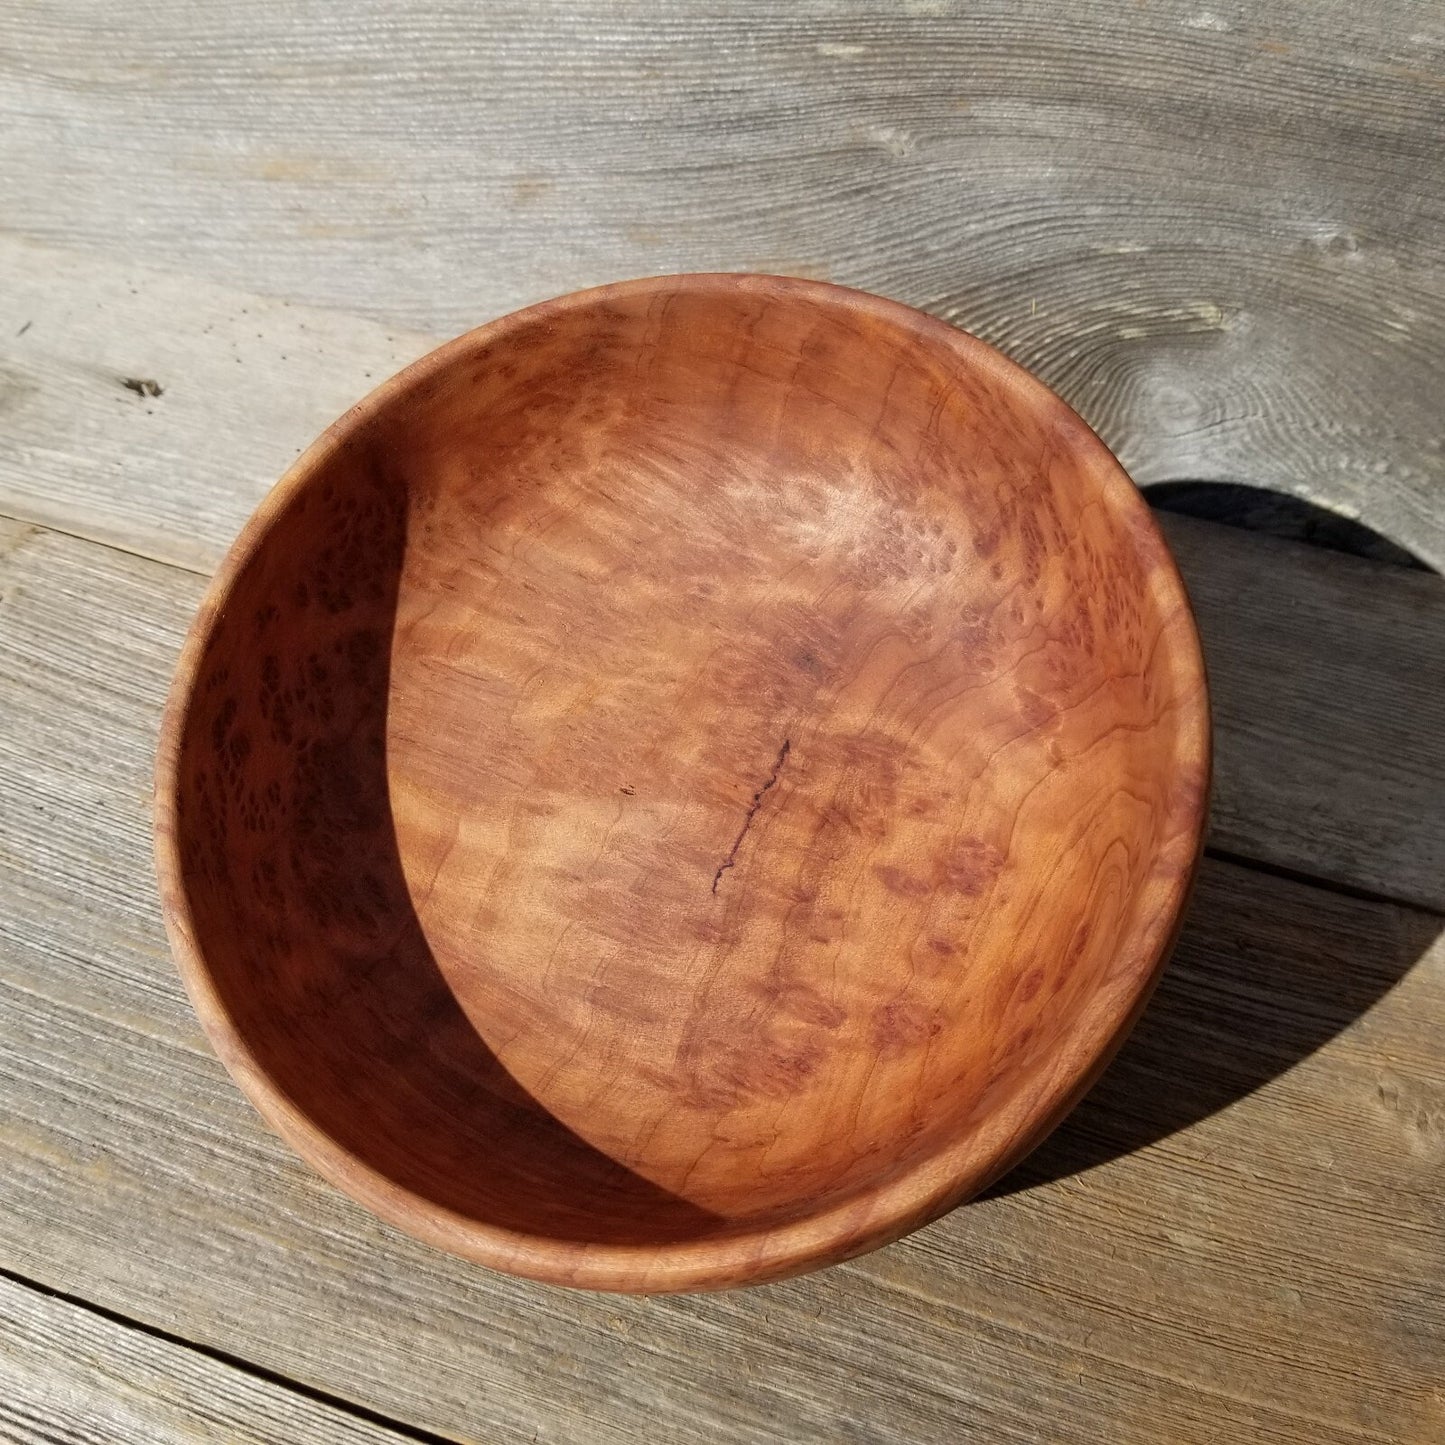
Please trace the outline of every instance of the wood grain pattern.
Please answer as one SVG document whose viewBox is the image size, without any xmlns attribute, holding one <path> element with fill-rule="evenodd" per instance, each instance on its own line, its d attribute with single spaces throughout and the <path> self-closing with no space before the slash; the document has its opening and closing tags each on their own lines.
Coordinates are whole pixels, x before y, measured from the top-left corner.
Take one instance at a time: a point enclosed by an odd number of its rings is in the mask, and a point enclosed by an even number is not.
<svg viewBox="0 0 1445 1445">
<path fill-rule="evenodd" d="M 409 1437 L 259 1378 L 200 1353 L 125 1326 L 90 1311 L 0 1277 L 0 1439 L 20 1445 L 196 1445 L 224 1440 L 229 1445 L 290 1445 L 303 1440 L 325 1445 L 401 1445 Z"/>
<path fill-rule="evenodd" d="M 1433 574 L 1225 529 L 1210 523 L 1160 513 L 1159 520 L 1185 577 L 1204 641 L 1218 741 L 1209 837 L 1217 849 L 1445 912 L 1445 581 Z"/>
<path fill-rule="evenodd" d="M 72 0 L 0 18 L 0 152 L 7 227 L 446 331 L 593 279 L 698 266 L 823 272 L 947 312 L 1039 369 L 1101 429 L 1141 480 L 1240 476 L 1344 505 L 1439 566 L 1445 563 L 1438 420 L 1441 315 L 1440 24 L 1419 4 L 1089 5 L 730 6 L 726 16 L 658 4 L 466 7 L 148 5 L 137 11 Z M 486 1278 L 392 1235 L 307 1178 L 256 1124 L 207 1054 L 171 975 L 144 873 L 150 734 L 196 580 L 24 529 L 3 529 L 0 562 L 0 879 L 2 1237 L 36 1273 L 474 1440 L 888 1440 L 1436 1440 L 1440 1439 L 1439 949 L 1387 990 L 1430 926 L 1408 914 L 1211 866 L 1193 924 L 1136 1041 L 1024 1178 L 1038 1181 L 1138 1143 L 1141 1112 L 1166 1136 L 1142 1154 L 973 1208 L 859 1264 L 743 1297 L 603 1302 Z M 184 308 L 149 307 L 140 281 L 108 330 L 29 388 L 32 354 L 5 369 L 0 449 L 48 413 L 1 475 L 16 513 L 208 568 L 291 453 L 364 387 L 364 323 L 337 332 L 333 404 L 286 366 L 279 309 L 242 336 L 245 387 L 196 398 L 190 376 L 219 380 L 214 351 L 183 343 L 171 375 L 132 363 Z M 1282 741 L 1255 711 L 1221 730 L 1219 839 L 1240 827 L 1266 855 L 1377 889 L 1382 881 L 1348 824 L 1381 790 L 1427 789 L 1418 732 L 1393 773 L 1391 702 L 1440 666 L 1433 650 L 1392 676 L 1361 646 L 1379 598 L 1360 582 L 1343 644 L 1293 651 L 1277 687 L 1329 703 L 1328 724 Z M 1247 655 L 1282 619 L 1254 587 L 1213 644 L 1267 703 L 1272 692 Z M 1423 898 L 1438 887 L 1403 834 L 1430 823 L 1424 806 L 1404 818 L 1386 885 Z M 27 322 L 8 255 L 0 259 L 0 351 Z M 1275 792 L 1328 753 L 1338 774 L 1327 796 Z M 85 273 L 55 287 L 77 327 L 93 302 Z M 160 407 L 120 390 L 117 375 L 162 377 Z M 1200 562 L 1229 574 L 1228 542 L 1201 533 Z M 112 388 L 135 409 L 84 433 Z M 193 432 L 162 430 L 187 405 Z M 1251 771 L 1228 764 L 1242 736 Z"/>
<path fill-rule="evenodd" d="M 800 1280 L 732 1294 L 625 1299 L 549 1289 L 473 1268 L 386 1227 L 307 1171 L 261 1123 L 211 1055 L 179 984 L 149 888 L 149 773 L 165 686 L 204 583 L 194 575 L 33 528 L 0 527 L 0 794 L 14 802 L 0 811 L 0 1089 L 0 1242 L 16 1271 L 462 1441 L 627 1441 L 659 1433 L 681 1442 L 960 1440 L 1138 1445 L 1245 1438 L 1310 1445 L 1386 1440 L 1432 1445 L 1443 1425 L 1437 1386 L 1445 1281 L 1438 1179 L 1445 1097 L 1438 1045 L 1445 987 L 1439 920 L 1214 863 L 1205 865 L 1192 918 L 1140 1028 L 1096 1090 L 1004 1193 L 979 1201 L 883 1252 Z"/>
<path fill-rule="evenodd" d="M 732 276 L 635 283 L 565 298 L 497 322 L 433 354 L 356 408 L 286 477 L 221 568 L 180 666 L 156 782 L 158 855 L 168 919 L 186 981 L 222 1057 L 264 1113 L 320 1170 L 391 1220 L 484 1263 L 557 1282 L 649 1291 L 753 1283 L 863 1252 L 952 1207 L 1025 1153 L 1084 1090 L 1142 1006 L 1176 930 L 1201 840 L 1209 771 L 1208 714 L 1198 642 L 1177 573 L 1138 493 L 1096 438 L 1037 382 L 973 339 L 899 305 L 816 283 Z"/>
<path fill-rule="evenodd" d="M 432 348 L 434 339 L 331 312 L 270 301 L 207 283 L 0 238 L 0 271 L 17 310 L 34 323 L 22 337 L 0 325 L 0 365 L 7 382 L 0 439 L 0 511 L 210 573 L 271 483 L 320 430 L 397 366 Z M 1165 515 L 1162 519 L 1202 618 L 1206 656 L 1223 700 L 1216 708 L 1217 759 L 1211 835 L 1216 847 L 1406 901 L 1445 908 L 1445 809 L 1437 805 L 1445 743 L 1441 691 L 1430 682 L 1445 666 L 1445 624 L 1439 620 L 1439 589 L 1386 570 L 1316 565 L 1308 549 L 1280 548 Z M 156 377 L 165 391 L 147 402 L 122 389 L 123 378 Z M 1283 748 L 1275 718 L 1288 717 L 1315 745 Z"/>
<path fill-rule="evenodd" d="M 368 390 L 437 344 L 438 339 L 388 328 L 371 321 L 243 293 L 205 282 L 0 237 L 0 511 L 210 574 L 254 508 L 309 442 Z M 128 380 L 148 380 L 160 388 L 160 396 L 146 397 L 127 389 Z"/>
<path fill-rule="evenodd" d="M 781 7 L 754 0 L 701 10 L 674 0 L 417 4 L 238 6 L 222 0 L 158 0 L 121 19 L 106 0 L 8 8 L 0 82 L 0 172 L 6 176 L 4 226 L 30 236 L 450 335 L 544 296 L 637 274 L 738 268 L 821 276 L 919 304 L 1000 345 L 1075 404 L 1141 482 L 1198 477 L 1245 480 L 1320 497 L 1445 566 L 1439 397 L 1445 336 L 1445 172 L 1440 153 L 1445 26 L 1418 1 L 1270 0 L 1265 3 L 1084 0 L 1063 10 L 1042 0 L 835 0 Z"/>
</svg>

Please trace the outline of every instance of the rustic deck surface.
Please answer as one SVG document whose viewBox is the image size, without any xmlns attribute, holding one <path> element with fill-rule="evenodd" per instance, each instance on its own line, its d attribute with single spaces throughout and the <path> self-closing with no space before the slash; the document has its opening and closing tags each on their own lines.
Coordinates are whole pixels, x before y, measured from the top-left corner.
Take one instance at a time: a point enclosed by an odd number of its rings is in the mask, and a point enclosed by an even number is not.
<svg viewBox="0 0 1445 1445">
<path fill-rule="evenodd" d="M 1219 764 L 1210 855 L 1178 954 L 1134 1039 L 1065 1128 L 989 1196 L 893 1247 L 817 1276 L 731 1295 L 643 1300 L 572 1294 L 490 1275 L 397 1235 L 308 1173 L 262 1126 L 206 1048 L 164 944 L 149 857 L 150 772 L 161 701 L 204 579 L 272 479 L 338 411 L 437 338 L 532 298 L 621 274 L 723 266 L 825 274 L 927 306 L 991 338 L 1055 382 L 1144 480 L 1246 480 L 1343 510 L 1431 565 L 1445 565 L 1445 23 L 1432 6 L 1257 5 L 731 5 L 726 22 L 679 4 L 344 7 L 162 2 L 136 10 L 73 0 L 11 10 L 0 22 L 0 1277 L 0 1440 L 586 1441 L 1435 1442 L 1445 1437 L 1445 589 L 1437 575 L 1186 517 L 1163 517 L 1198 607 L 1215 693 Z"/>
</svg>

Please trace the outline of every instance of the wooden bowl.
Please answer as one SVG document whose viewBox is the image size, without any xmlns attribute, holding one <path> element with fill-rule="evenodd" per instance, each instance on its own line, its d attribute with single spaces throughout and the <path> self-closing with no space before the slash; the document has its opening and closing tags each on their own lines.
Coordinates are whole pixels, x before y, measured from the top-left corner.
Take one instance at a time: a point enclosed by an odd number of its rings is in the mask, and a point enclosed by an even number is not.
<svg viewBox="0 0 1445 1445">
<path fill-rule="evenodd" d="M 986 345 L 906 306 L 831 286 L 748 274 L 629 281 L 533 307 L 451 342 L 391 380 L 330 428 L 268 497 L 221 568 L 185 648 L 161 735 L 156 841 L 168 927 L 196 1009 L 222 1059 L 268 1121 L 318 1170 L 390 1222 L 470 1259 L 544 1281 L 635 1292 L 715 1288 L 781 1277 L 893 1240 L 979 1190 L 1040 1140 L 1088 1087 L 1139 1013 L 1175 934 L 1200 846 L 1209 771 L 1209 713 L 1198 641 L 1183 586 L 1143 500 L 1105 447 L 1053 393 Z"/>
</svg>

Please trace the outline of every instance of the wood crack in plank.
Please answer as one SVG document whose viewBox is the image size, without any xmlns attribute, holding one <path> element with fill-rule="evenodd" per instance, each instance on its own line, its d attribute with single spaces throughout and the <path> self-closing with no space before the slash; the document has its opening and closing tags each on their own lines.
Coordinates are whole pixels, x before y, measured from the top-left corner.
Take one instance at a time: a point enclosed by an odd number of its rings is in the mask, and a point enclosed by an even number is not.
<svg viewBox="0 0 1445 1445">
<path fill-rule="evenodd" d="M 158 556 L 137 546 L 129 546 L 120 541 L 86 533 L 63 525 L 39 515 L 22 515 L 19 510 L 0 509 L 0 524 L 6 523 L 50 533 L 92 546 L 103 548 L 151 564 L 176 570 L 190 575 L 210 578 L 215 568 L 194 565 L 172 558 Z"/>
<path fill-rule="evenodd" d="M 7 1284 L 78 1312 L 82 1316 L 132 1333 L 136 1337 L 209 1361 L 263 1386 L 277 1388 L 338 1417 L 336 1430 L 347 1438 L 375 1440 L 377 1445 L 418 1441 L 418 1445 L 455 1445 L 455 1438 L 387 1415 L 357 1401 L 307 1383 L 225 1349 L 198 1341 L 83 1297 L 0 1266 L 0 1288 Z"/>
</svg>

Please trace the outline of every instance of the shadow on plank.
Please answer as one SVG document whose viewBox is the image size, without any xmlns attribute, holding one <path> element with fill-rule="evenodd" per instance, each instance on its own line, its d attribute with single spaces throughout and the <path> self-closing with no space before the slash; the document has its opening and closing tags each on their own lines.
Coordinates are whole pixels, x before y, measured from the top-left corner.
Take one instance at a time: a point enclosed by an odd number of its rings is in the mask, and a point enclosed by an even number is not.
<svg viewBox="0 0 1445 1445">
<path fill-rule="evenodd" d="M 1143 1018 L 1097 1086 L 1054 1134 L 984 1197 L 1001 1197 L 1083 1172 L 1168 1137 L 1246 1097 L 1322 1047 L 1385 996 L 1445 929 L 1439 913 L 1410 908 L 1276 866 L 1262 867 L 1210 850 L 1179 943 Z M 1193 516 L 1398 567 L 1430 571 L 1413 556 L 1358 522 L 1335 516 L 1307 502 L 1243 486 L 1182 483 L 1149 490 L 1149 499 L 1159 510 Z M 1388 678 L 1363 714 L 1357 707 L 1339 727 L 1365 729 L 1371 711 L 1386 719 L 1407 704 L 1408 678 L 1394 692 Z M 1227 691 L 1237 669 L 1212 666 L 1215 715 L 1228 716 L 1237 700 Z M 1341 647 L 1340 636 L 1319 636 L 1307 645 L 1323 649 Z M 1340 741 L 1326 730 L 1310 744 L 1327 752 Z M 1366 630 L 1367 617 L 1340 616 L 1339 627 Z M 1438 819 L 1421 818 L 1400 826 L 1439 829 Z M 1212 646 L 1207 617 L 1200 615 L 1207 654 Z M 1209 581 L 1188 575 L 1185 579 L 1196 589 Z M 1441 740 L 1441 772 L 1445 775 L 1445 744 Z"/>
</svg>

